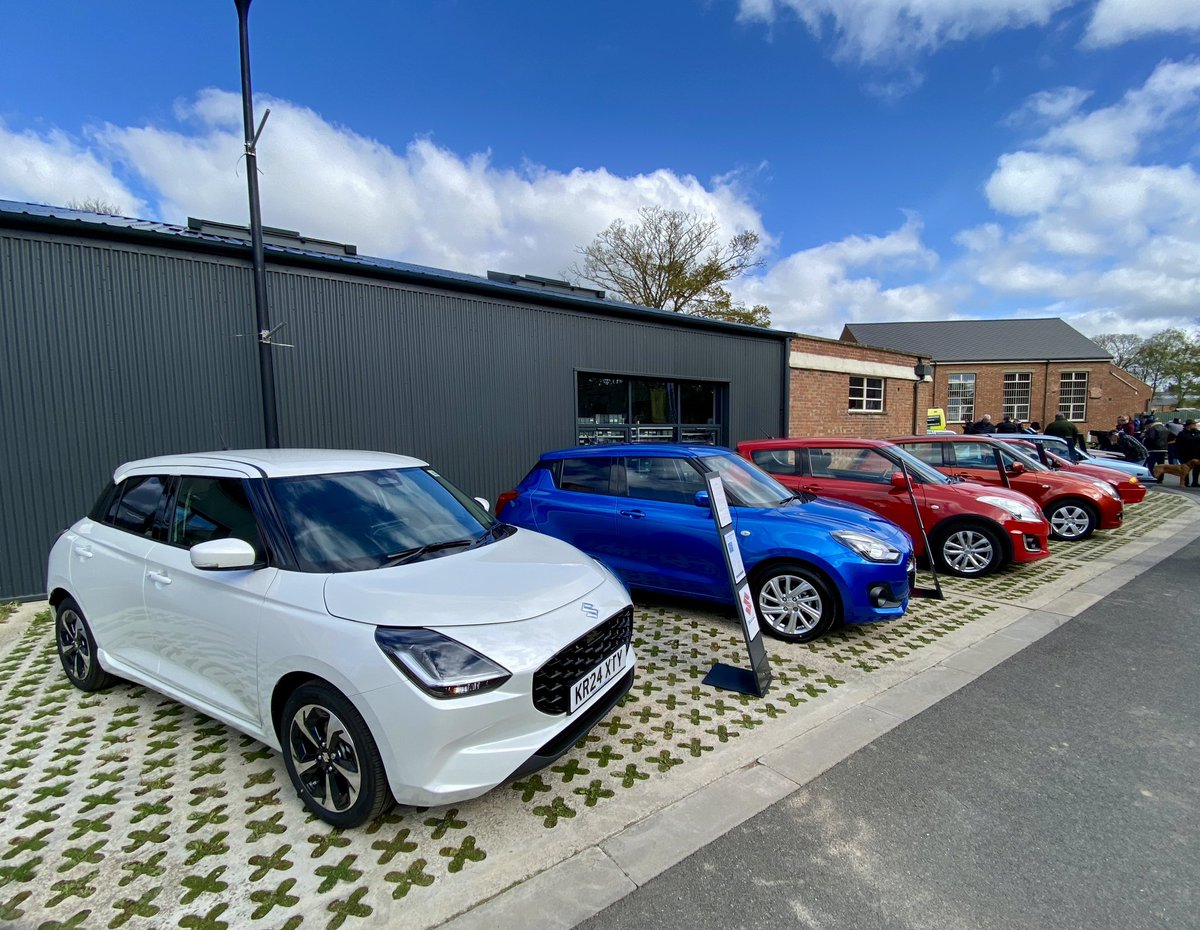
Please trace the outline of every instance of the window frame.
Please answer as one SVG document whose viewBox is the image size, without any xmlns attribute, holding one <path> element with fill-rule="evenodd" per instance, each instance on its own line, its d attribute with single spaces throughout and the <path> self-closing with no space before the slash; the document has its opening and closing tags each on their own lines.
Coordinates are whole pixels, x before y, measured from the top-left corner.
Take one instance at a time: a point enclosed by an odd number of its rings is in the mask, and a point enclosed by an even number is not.
<svg viewBox="0 0 1200 930">
<path fill-rule="evenodd" d="M 947 385 L 946 412 L 946 422 L 963 423 L 974 422 L 977 391 L 977 372 L 953 372 L 948 375 Z M 964 385 L 969 382 L 965 379 L 969 379 L 970 389 L 969 395 L 970 399 L 969 404 L 965 404 L 962 399 L 966 394 L 961 392 L 956 399 L 954 392 L 955 385 Z"/>
<path fill-rule="evenodd" d="M 1003 372 L 1002 385 L 1002 415 L 1010 417 L 1013 421 L 1027 422 L 1031 419 L 1032 371 L 1025 370 Z M 1024 399 L 1023 403 L 1015 401 L 1010 402 L 1010 385 L 1024 386 Z M 1010 382 L 1010 378 L 1017 379 Z"/>
<path fill-rule="evenodd" d="M 577 443 L 582 446 L 593 446 L 626 443 L 676 442 L 720 446 L 728 446 L 729 398 L 730 382 L 712 379 L 575 369 L 575 423 Z M 596 416 L 586 417 L 581 416 L 581 383 L 586 377 L 624 381 L 625 405 L 623 414 L 604 414 L 608 417 L 622 416 L 622 422 L 596 422 Z M 666 385 L 668 393 L 667 409 L 675 415 L 669 421 L 654 423 L 634 422 L 634 394 L 637 387 L 645 388 L 651 385 Z M 713 389 L 713 408 L 711 421 L 702 423 L 682 420 L 687 385 L 702 385 Z"/>
<path fill-rule="evenodd" d="M 1058 413 L 1066 413 L 1068 421 L 1077 423 L 1087 421 L 1087 409 L 1088 393 L 1090 382 L 1090 371 L 1085 369 L 1060 370 L 1059 377 L 1059 394 Z M 1072 396 L 1077 392 L 1073 389 L 1078 385 L 1079 400 L 1063 401 L 1068 385 L 1072 387 Z M 1079 408 L 1081 412 L 1079 416 L 1075 416 L 1075 408 Z M 1082 374 L 1082 378 L 1072 377 Z"/>
<path fill-rule="evenodd" d="M 886 396 L 886 378 L 861 375 L 849 375 L 848 412 L 860 414 L 882 414 L 886 412 L 885 406 Z M 874 401 L 870 396 L 873 386 L 872 382 L 878 382 L 878 400 Z M 861 383 L 860 396 L 856 397 L 856 381 Z M 877 407 L 869 405 L 877 402 Z M 861 405 L 856 407 L 856 401 Z"/>
</svg>

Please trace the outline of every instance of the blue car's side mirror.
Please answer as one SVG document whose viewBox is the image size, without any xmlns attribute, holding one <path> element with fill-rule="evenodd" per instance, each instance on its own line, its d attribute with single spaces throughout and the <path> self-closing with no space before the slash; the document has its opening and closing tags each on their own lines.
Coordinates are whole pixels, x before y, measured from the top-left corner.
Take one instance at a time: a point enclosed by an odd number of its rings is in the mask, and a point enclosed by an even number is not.
<svg viewBox="0 0 1200 930">
<path fill-rule="evenodd" d="M 699 491 L 695 493 L 694 501 L 695 505 L 702 508 L 708 509 L 711 507 L 709 493 L 706 491 Z"/>
</svg>

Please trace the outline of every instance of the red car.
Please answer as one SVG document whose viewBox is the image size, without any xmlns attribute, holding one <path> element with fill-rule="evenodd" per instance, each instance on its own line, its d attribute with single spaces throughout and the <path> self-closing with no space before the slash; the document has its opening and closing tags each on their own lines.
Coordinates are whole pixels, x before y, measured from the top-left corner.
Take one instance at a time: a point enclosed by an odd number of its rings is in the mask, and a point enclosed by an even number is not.
<svg viewBox="0 0 1200 930">
<path fill-rule="evenodd" d="M 788 488 L 858 504 L 884 516 L 904 529 L 914 541 L 914 551 L 919 557 L 926 553 L 913 504 L 914 499 L 936 560 L 942 571 L 964 577 L 980 577 L 1011 563 L 1033 562 L 1048 556 L 1049 523 L 1041 516 L 1036 503 L 1020 493 L 979 484 L 952 481 L 895 445 L 879 440 L 806 438 L 747 441 L 738 444 L 737 451 Z M 902 469 L 908 470 L 914 495 L 910 498 Z"/>
<path fill-rule="evenodd" d="M 1025 440 L 1018 435 L 1004 435 L 994 437 L 999 441 L 1011 443 L 1028 456 L 1036 459 L 1043 465 L 1051 469 L 1072 472 L 1106 481 L 1116 489 L 1125 505 L 1144 502 L 1148 489 L 1135 477 L 1116 470 L 1091 464 L 1071 462 L 1049 449 L 1043 444 Z"/>
<path fill-rule="evenodd" d="M 1116 529 L 1122 524 L 1123 504 L 1117 491 L 1104 480 L 1049 469 L 1009 444 L 979 435 L 927 435 L 897 438 L 892 440 L 946 475 L 980 483 L 1008 487 L 1027 495 L 1037 502 L 1050 523 L 1052 537 L 1067 540 L 1079 540 L 1091 536 L 1096 529 Z"/>
</svg>

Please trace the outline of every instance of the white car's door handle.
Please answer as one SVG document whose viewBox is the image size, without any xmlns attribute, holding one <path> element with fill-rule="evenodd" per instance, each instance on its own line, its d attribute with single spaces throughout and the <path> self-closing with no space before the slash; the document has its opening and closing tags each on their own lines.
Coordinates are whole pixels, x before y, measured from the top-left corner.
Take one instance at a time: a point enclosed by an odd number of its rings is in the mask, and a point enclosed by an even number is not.
<svg viewBox="0 0 1200 930">
<path fill-rule="evenodd" d="M 90 547 L 81 544 L 77 544 L 72 547 L 72 550 L 75 554 L 84 559 L 90 559 L 94 554 Z"/>
<path fill-rule="evenodd" d="M 167 585 L 171 584 L 171 578 L 165 573 L 154 571 L 147 572 L 147 577 L 155 583 L 161 585 Z"/>
</svg>

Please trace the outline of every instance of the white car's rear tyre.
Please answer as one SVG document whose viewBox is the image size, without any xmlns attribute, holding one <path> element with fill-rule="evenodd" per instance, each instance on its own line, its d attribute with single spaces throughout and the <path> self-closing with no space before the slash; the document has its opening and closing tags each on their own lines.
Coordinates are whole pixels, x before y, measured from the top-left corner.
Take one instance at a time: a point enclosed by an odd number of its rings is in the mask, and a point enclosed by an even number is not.
<svg viewBox="0 0 1200 930">
<path fill-rule="evenodd" d="M 353 704 L 335 689 L 322 682 L 312 681 L 298 687 L 286 702 L 281 721 L 280 735 L 285 764 L 294 786 L 308 809 L 320 819 L 339 828 L 357 827 L 381 815 L 393 804 L 380 754 L 368 727 Z"/>
<path fill-rule="evenodd" d="M 77 688 L 86 692 L 101 690 L 113 684 L 116 679 L 100 667 L 95 640 L 79 606 L 73 599 L 68 597 L 61 601 L 56 608 L 55 631 L 57 650 L 66 677 Z"/>
</svg>

